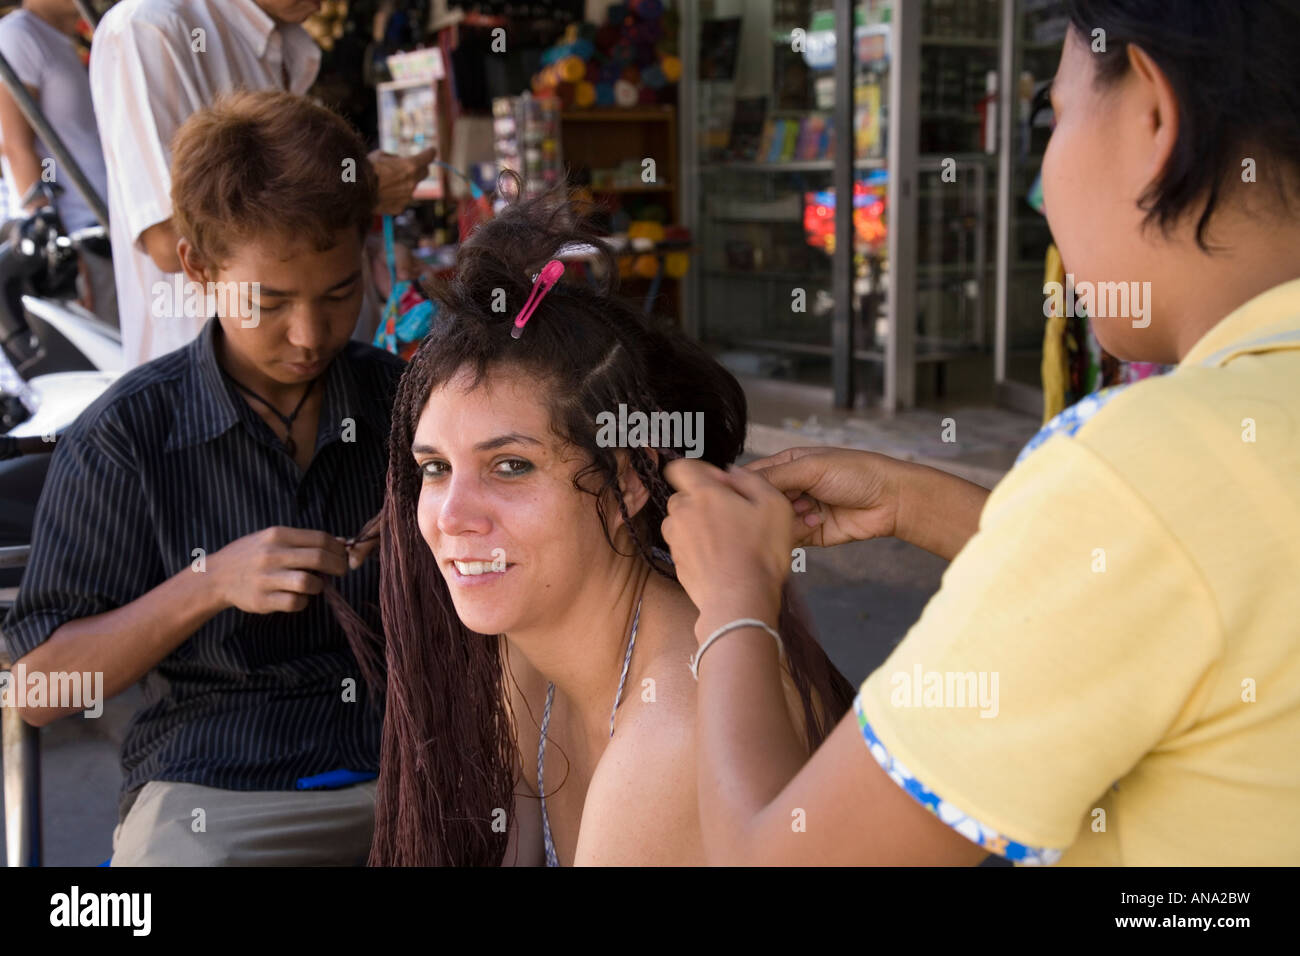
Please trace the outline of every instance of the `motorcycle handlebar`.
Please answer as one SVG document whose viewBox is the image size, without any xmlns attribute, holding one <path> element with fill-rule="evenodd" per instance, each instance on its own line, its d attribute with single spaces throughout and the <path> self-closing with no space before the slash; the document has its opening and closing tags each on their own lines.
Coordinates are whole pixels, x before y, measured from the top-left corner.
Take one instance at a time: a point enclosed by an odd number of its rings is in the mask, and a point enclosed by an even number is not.
<svg viewBox="0 0 1300 956">
<path fill-rule="evenodd" d="M 78 247 L 88 242 L 106 239 L 108 237 L 107 230 L 102 226 L 98 225 L 75 230 L 68 234 L 68 237 L 74 246 Z"/>
</svg>

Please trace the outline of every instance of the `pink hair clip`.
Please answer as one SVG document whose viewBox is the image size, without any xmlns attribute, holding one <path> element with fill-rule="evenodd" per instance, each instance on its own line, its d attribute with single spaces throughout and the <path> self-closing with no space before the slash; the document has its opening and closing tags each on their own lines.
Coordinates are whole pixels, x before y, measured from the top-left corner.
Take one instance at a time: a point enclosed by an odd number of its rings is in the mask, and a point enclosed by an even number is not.
<svg viewBox="0 0 1300 956">
<path fill-rule="evenodd" d="M 560 260 L 552 259 L 546 263 L 533 280 L 534 284 L 527 301 L 516 318 L 511 333 L 512 338 L 517 339 L 521 337 L 524 327 L 543 298 L 547 293 L 563 275 L 565 270 L 564 264 Z"/>
</svg>

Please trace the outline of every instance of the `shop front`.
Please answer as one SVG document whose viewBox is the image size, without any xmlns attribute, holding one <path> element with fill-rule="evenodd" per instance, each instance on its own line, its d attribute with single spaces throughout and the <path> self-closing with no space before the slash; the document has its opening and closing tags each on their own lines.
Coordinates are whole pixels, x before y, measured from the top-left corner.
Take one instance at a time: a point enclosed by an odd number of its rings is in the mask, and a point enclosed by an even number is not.
<svg viewBox="0 0 1300 956">
<path fill-rule="evenodd" d="M 688 221 L 702 249 L 690 282 L 695 332 L 739 372 L 821 386 L 834 406 L 897 410 L 951 398 L 993 402 L 1040 414 L 1044 319 L 1042 286 L 1049 236 L 1036 181 L 1050 124 L 1050 111 L 1034 107 L 1053 74 L 1066 25 L 1060 3 L 1045 0 L 926 0 L 922 3 L 803 0 L 705 0 L 683 7 L 688 86 L 683 90 L 682 136 L 689 183 Z"/>
</svg>

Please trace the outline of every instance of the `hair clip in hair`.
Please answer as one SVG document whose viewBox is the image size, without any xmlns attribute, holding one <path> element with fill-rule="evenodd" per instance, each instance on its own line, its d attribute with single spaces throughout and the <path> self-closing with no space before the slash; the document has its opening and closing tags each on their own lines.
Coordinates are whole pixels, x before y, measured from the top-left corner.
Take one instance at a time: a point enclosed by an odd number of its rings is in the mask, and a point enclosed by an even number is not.
<svg viewBox="0 0 1300 956">
<path fill-rule="evenodd" d="M 517 339 L 521 337 L 524 327 L 543 298 L 564 273 L 565 267 L 561 260 L 553 259 L 545 264 L 541 270 L 533 279 L 534 284 L 527 301 L 515 319 L 511 334 L 512 338 Z"/>
</svg>

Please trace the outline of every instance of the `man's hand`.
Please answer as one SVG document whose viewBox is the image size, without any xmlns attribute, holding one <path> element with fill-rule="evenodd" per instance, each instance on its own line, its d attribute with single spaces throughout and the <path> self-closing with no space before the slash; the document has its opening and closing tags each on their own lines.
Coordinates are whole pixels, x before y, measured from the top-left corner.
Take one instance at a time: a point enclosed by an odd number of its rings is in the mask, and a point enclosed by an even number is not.
<svg viewBox="0 0 1300 956">
<path fill-rule="evenodd" d="M 250 613 L 263 614 L 279 611 L 299 611 L 305 609 L 309 596 L 321 593 L 324 587 L 323 574 L 342 576 L 348 572 L 348 550 L 337 538 L 320 531 L 277 526 L 238 539 L 208 557 L 208 573 L 212 574 L 222 602 Z"/>
<path fill-rule="evenodd" d="M 436 147 L 431 147 L 415 155 L 408 157 L 401 157 L 376 150 L 370 154 L 368 158 L 376 172 L 379 182 L 379 195 L 376 210 L 381 215 L 397 215 L 410 203 L 415 188 L 426 176 L 428 166 L 437 155 Z"/>
<path fill-rule="evenodd" d="M 103 673 L 104 698 L 112 698 L 137 682 L 218 613 L 232 606 L 256 614 L 304 610 L 310 596 L 324 590 L 323 574 L 342 575 L 347 572 L 347 551 L 342 543 L 324 532 L 286 527 L 272 527 L 238 539 L 208 556 L 203 574 L 185 567 L 135 600 L 106 612 L 68 621 L 22 659 L 30 672 L 90 671 Z M 75 708 L 32 707 L 19 711 L 26 722 L 37 727 L 74 712 Z"/>
<path fill-rule="evenodd" d="M 352 539 L 337 538 L 335 539 L 343 543 L 347 556 L 348 566 L 351 571 L 359 568 L 376 551 L 380 543 L 379 536 L 376 532 L 369 536 Z"/>
<path fill-rule="evenodd" d="M 718 627 L 738 618 L 756 618 L 775 627 L 779 613 L 781 588 L 789 571 L 793 514 L 789 500 L 759 476 L 736 468 L 726 472 L 700 460 L 681 459 L 668 463 L 663 476 L 677 491 L 670 497 L 662 531 L 671 550 L 679 581 L 701 613 L 695 630 L 700 641 Z"/>
</svg>

